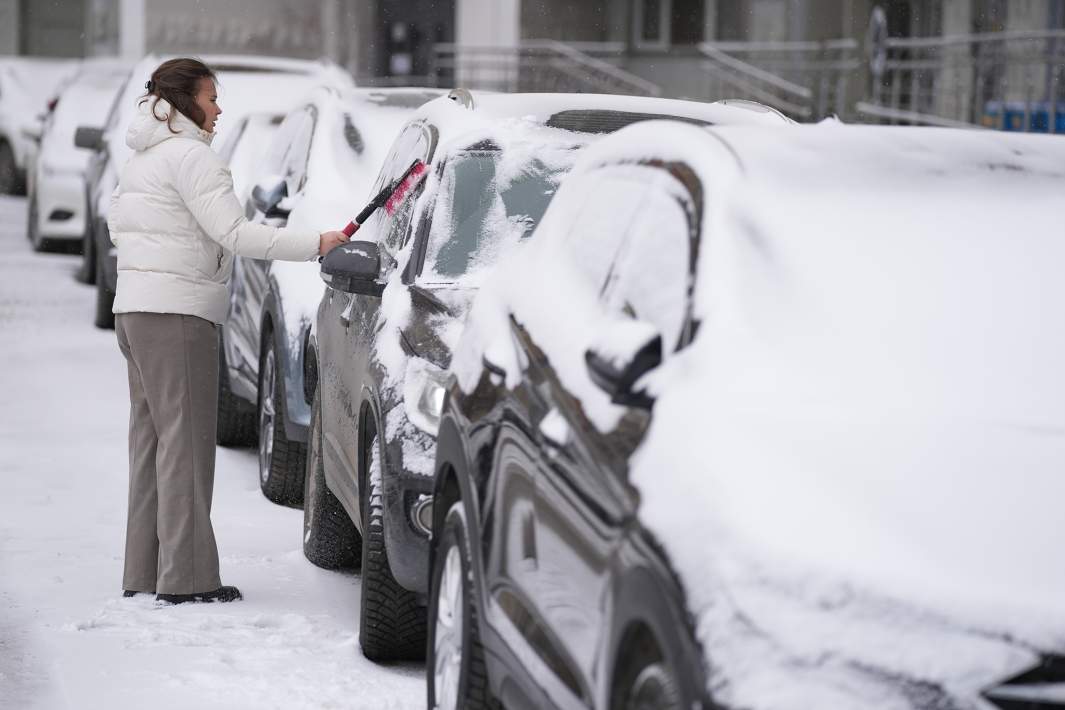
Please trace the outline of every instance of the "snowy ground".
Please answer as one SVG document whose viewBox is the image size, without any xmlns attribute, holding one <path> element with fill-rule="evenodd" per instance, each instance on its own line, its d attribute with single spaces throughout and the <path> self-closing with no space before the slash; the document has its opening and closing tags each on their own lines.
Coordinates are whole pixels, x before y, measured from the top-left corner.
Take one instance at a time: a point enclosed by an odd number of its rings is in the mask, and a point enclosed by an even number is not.
<svg viewBox="0 0 1065 710">
<path fill-rule="evenodd" d="M 219 449 L 213 515 L 222 561 L 223 582 L 240 586 L 246 601 L 230 604 L 159 607 L 148 597 L 120 598 L 127 473 L 128 393 L 124 363 L 111 332 L 92 327 L 93 290 L 73 280 L 79 257 L 33 254 L 24 235 L 25 199 L 0 198 L 0 708 L 16 710 L 160 708 L 364 708 L 378 710 L 425 707 L 424 668 L 416 664 L 382 667 L 362 659 L 357 642 L 359 576 L 326 572 L 307 563 L 300 550 L 301 512 L 269 504 L 259 492 L 255 459 L 251 452 Z"/>
</svg>

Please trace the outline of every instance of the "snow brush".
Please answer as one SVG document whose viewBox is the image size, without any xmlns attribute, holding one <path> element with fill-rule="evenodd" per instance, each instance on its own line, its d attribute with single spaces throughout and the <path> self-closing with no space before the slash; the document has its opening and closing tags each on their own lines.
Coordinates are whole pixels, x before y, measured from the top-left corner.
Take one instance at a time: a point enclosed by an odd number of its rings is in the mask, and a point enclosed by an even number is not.
<svg viewBox="0 0 1065 710">
<path fill-rule="evenodd" d="M 392 215 L 410 193 L 424 177 L 428 170 L 426 164 L 420 160 L 415 160 L 407 170 L 398 179 L 382 189 L 342 231 L 350 238 L 378 209 L 384 206 L 388 214 Z"/>
</svg>

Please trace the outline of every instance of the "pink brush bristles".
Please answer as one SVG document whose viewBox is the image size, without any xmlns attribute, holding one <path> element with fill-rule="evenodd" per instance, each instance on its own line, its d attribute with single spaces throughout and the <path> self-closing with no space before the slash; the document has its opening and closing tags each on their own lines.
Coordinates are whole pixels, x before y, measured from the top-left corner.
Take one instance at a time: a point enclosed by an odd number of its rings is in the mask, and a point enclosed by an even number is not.
<svg viewBox="0 0 1065 710">
<path fill-rule="evenodd" d="M 388 198 L 385 203 L 385 208 L 388 215 L 392 216 L 412 190 L 421 180 L 427 172 L 427 168 L 424 163 L 418 162 L 411 170 L 407 176 L 393 192 Z"/>
</svg>

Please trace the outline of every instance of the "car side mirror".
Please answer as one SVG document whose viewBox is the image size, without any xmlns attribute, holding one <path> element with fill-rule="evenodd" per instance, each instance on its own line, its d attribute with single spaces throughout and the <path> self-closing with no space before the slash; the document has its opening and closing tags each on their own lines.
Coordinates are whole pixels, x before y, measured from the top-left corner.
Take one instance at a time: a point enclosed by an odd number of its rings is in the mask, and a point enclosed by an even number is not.
<svg viewBox="0 0 1065 710">
<path fill-rule="evenodd" d="M 251 196 L 254 207 L 267 218 L 284 218 L 288 217 L 290 210 L 283 207 L 282 202 L 288 195 L 287 183 L 283 177 L 270 177 L 260 181 L 254 186 Z"/>
<path fill-rule="evenodd" d="M 605 339 L 589 348 L 585 353 L 586 366 L 593 382 L 608 395 L 614 404 L 650 410 L 653 405 L 654 399 L 636 385 L 643 376 L 660 365 L 662 361 L 662 339 L 660 334 L 646 324 L 633 321 L 624 325 L 620 324 L 611 331 Z"/>
<path fill-rule="evenodd" d="M 96 151 L 102 147 L 104 130 L 100 128 L 85 126 L 79 126 L 76 130 L 74 138 L 75 147 Z"/>
<path fill-rule="evenodd" d="M 379 281 L 381 262 L 379 247 L 376 243 L 365 241 L 352 241 L 334 248 L 323 258 L 321 266 L 321 277 L 329 287 L 349 293 L 379 297 L 383 294 L 385 284 Z"/>
</svg>

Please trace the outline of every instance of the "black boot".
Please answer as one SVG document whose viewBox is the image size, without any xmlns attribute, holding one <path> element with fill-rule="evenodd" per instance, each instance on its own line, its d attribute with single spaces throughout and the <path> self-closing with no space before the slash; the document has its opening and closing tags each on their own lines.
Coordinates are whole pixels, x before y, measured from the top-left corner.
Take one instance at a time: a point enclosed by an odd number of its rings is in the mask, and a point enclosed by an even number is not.
<svg viewBox="0 0 1065 710">
<path fill-rule="evenodd" d="M 240 600 L 244 597 L 236 586 L 223 586 L 215 590 L 209 592 L 205 592 L 188 594 L 158 594 L 155 600 L 174 604 L 190 602 L 230 602 Z"/>
<path fill-rule="evenodd" d="M 152 594 L 152 592 L 144 592 L 132 590 L 123 590 L 123 597 L 126 598 L 134 597 L 138 594 Z"/>
</svg>

